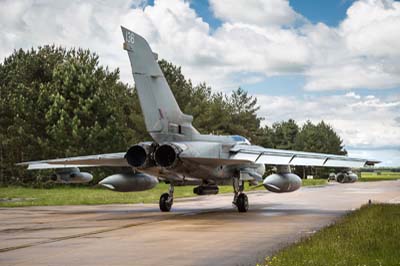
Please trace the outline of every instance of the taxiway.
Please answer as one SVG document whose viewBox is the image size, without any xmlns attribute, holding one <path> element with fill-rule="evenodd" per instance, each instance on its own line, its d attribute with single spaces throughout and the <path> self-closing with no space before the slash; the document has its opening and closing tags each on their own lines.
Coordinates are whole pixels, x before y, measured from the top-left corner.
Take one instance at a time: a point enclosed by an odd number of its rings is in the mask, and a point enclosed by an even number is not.
<svg viewBox="0 0 400 266">
<path fill-rule="evenodd" d="M 400 181 L 384 181 L 347 184 L 331 184 L 319 187 L 306 187 L 292 193 L 278 194 L 261 191 L 248 192 L 250 207 L 249 213 L 238 213 L 231 205 L 232 195 L 227 194 L 180 199 L 176 199 L 171 213 L 160 213 L 157 204 L 100 205 L 92 206 L 68 206 L 0 208 L 0 265 L 232 265 L 254 265 L 268 255 L 283 247 L 300 239 L 333 222 L 345 213 L 361 206 L 370 200 L 378 202 L 400 202 Z"/>
</svg>

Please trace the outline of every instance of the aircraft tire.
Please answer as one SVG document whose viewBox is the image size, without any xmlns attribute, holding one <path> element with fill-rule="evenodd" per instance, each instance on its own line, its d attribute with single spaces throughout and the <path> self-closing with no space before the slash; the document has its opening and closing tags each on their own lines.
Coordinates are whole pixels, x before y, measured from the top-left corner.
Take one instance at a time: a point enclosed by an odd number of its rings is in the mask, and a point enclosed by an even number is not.
<svg viewBox="0 0 400 266">
<path fill-rule="evenodd" d="M 237 208 L 239 212 L 247 212 L 249 207 L 248 200 L 248 198 L 246 194 L 242 193 L 240 193 L 237 198 L 236 203 Z"/>
<path fill-rule="evenodd" d="M 170 197 L 168 193 L 165 193 L 161 195 L 159 202 L 159 206 L 161 211 L 164 212 L 169 212 L 171 209 L 173 203 L 173 199 L 170 200 L 172 201 L 168 201 L 169 197 Z"/>
</svg>

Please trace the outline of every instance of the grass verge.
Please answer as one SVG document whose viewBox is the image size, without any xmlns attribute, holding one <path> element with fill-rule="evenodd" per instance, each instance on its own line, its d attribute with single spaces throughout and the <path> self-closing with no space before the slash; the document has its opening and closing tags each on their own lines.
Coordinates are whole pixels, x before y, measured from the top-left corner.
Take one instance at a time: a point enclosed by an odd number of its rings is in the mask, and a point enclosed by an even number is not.
<svg viewBox="0 0 400 266">
<path fill-rule="evenodd" d="M 394 172 L 385 171 L 381 172 L 362 172 L 361 175 L 360 181 L 376 181 L 391 180 L 395 180 L 400 179 L 400 172 Z"/>
<path fill-rule="evenodd" d="M 303 179 L 302 182 L 302 186 L 316 186 L 323 185 L 327 184 L 327 179 Z"/>
<path fill-rule="evenodd" d="M 322 265 L 329 266 L 352 265 L 356 266 L 383 265 L 400 265 L 399 238 L 400 240 L 400 205 L 392 204 L 374 204 L 369 206 L 364 206 L 360 209 L 349 214 L 333 225 L 323 229 L 312 236 L 279 252 L 271 258 L 267 257 L 265 265 L 272 266 L 305 266 Z"/>
<path fill-rule="evenodd" d="M 157 203 L 161 194 L 168 191 L 168 185 L 164 184 L 158 184 L 154 189 L 141 192 L 134 192 L 122 193 L 110 191 L 103 188 L 95 187 L 71 187 L 67 185 L 57 187 L 48 189 L 39 189 L 20 187 L 0 187 L 0 207 L 40 206 L 69 205 L 113 204 L 114 203 Z M 193 186 L 186 186 L 184 187 L 175 187 L 175 198 L 196 196 L 193 192 Z M 308 186 L 325 184 L 326 180 L 313 179 L 315 180 L 303 180 L 303 186 Z M 232 186 L 220 186 L 220 193 L 232 193 Z M 255 189 L 257 190 L 266 190 L 262 186 Z M 255 190 L 246 186 L 246 191 Z"/>
</svg>

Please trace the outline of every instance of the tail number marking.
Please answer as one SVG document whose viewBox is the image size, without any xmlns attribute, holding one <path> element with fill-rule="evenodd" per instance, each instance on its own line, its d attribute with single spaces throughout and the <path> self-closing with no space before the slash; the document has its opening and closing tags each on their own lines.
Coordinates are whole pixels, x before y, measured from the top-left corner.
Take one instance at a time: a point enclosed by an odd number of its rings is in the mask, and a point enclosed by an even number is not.
<svg viewBox="0 0 400 266">
<path fill-rule="evenodd" d="M 133 44 L 134 44 L 134 33 L 133 33 L 129 31 L 127 31 L 126 34 L 126 39 L 128 43 Z"/>
</svg>

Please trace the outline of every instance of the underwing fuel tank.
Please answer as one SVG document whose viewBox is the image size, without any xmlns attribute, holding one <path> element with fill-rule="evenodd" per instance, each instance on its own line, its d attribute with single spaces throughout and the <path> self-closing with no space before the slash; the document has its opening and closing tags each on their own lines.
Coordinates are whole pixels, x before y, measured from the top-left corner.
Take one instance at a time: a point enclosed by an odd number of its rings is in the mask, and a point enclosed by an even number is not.
<svg viewBox="0 0 400 266">
<path fill-rule="evenodd" d="M 336 175 L 336 181 L 340 183 L 353 183 L 357 181 L 358 180 L 358 176 L 355 173 L 351 172 L 341 172 Z"/>
<path fill-rule="evenodd" d="M 158 184 L 158 180 L 156 177 L 142 173 L 126 173 L 122 174 L 115 174 L 107 177 L 99 182 L 99 184 L 113 191 L 124 192 L 131 192 L 148 190 L 154 188 Z"/>
<path fill-rule="evenodd" d="M 268 176 L 264 179 L 263 184 L 266 189 L 272 192 L 279 193 L 291 192 L 296 190 L 300 188 L 302 183 L 301 178 L 295 174 L 291 173 L 277 173 Z"/>
<path fill-rule="evenodd" d="M 93 177 L 90 173 L 84 172 L 80 172 L 80 168 L 60 168 L 62 169 L 57 169 L 55 173 L 50 176 L 51 181 L 55 182 L 56 183 L 71 184 L 86 183 L 90 182 L 93 178 Z"/>
</svg>

